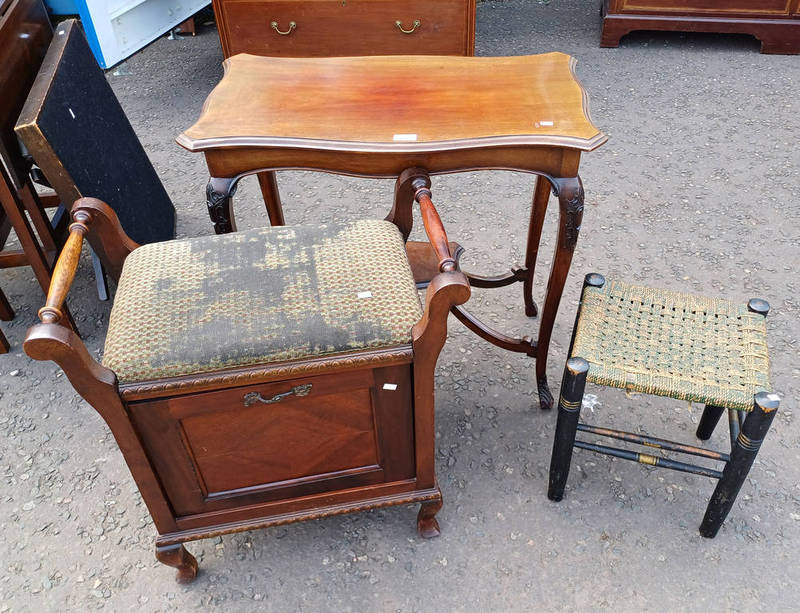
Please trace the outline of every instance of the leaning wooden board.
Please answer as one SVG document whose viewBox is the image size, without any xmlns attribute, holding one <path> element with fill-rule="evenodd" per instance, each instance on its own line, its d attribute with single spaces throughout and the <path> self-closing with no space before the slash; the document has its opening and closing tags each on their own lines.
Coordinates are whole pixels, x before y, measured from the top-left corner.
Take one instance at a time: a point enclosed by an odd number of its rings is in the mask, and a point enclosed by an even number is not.
<svg viewBox="0 0 800 613">
<path fill-rule="evenodd" d="M 58 204 L 50 195 L 38 197 L 29 177 L 31 164 L 19 147 L 14 130 L 14 126 L 45 55 L 52 36 L 52 30 L 47 13 L 41 0 L 0 0 L 0 268 L 30 265 L 42 288 L 46 291 L 50 284 L 52 267 L 58 252 L 58 227 L 54 230 L 44 209 Z M 14 316 L 11 306 L 0 294 L 0 319 L 9 319 Z M 13 227 L 21 249 L 6 248 L 6 241 Z M 72 319 L 68 314 L 67 320 L 72 326 Z"/>
<path fill-rule="evenodd" d="M 175 209 L 102 71 L 97 64 L 76 21 L 68 20 L 59 25 L 16 127 L 16 131 L 62 200 L 70 203 L 85 195 L 104 200 L 114 209 L 129 236 L 140 243 L 168 240 L 175 236 Z"/>
</svg>

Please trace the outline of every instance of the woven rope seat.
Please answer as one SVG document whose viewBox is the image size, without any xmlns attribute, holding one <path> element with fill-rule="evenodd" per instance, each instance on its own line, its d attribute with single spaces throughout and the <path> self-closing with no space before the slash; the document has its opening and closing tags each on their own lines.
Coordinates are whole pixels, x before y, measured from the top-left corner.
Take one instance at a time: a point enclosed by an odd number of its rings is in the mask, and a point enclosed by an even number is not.
<svg viewBox="0 0 800 613">
<path fill-rule="evenodd" d="M 284 226 L 143 245 L 132 252 L 125 261 L 109 323 L 102 364 L 114 371 L 122 384 L 342 353 L 412 344 L 411 329 L 423 313 L 400 233 L 394 224 L 380 220 L 361 220 L 337 225 Z"/>
<path fill-rule="evenodd" d="M 587 382 L 738 410 L 751 411 L 754 393 L 771 390 L 765 316 L 749 311 L 746 304 L 633 285 L 608 279 L 602 287 L 585 287 L 571 357 L 581 357 L 589 363 Z"/>
</svg>

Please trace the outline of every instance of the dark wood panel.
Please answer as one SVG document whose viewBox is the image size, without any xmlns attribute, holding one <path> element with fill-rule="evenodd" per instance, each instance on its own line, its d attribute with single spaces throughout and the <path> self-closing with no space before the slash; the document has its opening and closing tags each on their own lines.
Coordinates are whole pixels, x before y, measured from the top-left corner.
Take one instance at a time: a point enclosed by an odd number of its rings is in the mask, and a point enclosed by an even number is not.
<svg viewBox="0 0 800 613">
<path fill-rule="evenodd" d="M 132 417 L 178 515 L 217 511 L 247 504 L 311 495 L 325 491 L 409 479 L 415 476 L 412 399 L 410 365 L 371 369 L 360 369 L 338 374 L 302 378 L 131 404 Z M 244 405 L 245 395 L 257 391 L 265 400 L 309 384 L 306 396 L 288 395 L 275 402 Z"/>
<path fill-rule="evenodd" d="M 299 498 L 280 499 L 248 505 L 237 505 L 233 507 L 200 514 L 196 514 L 175 518 L 179 532 L 165 536 L 164 540 L 169 541 L 176 539 L 186 541 L 221 534 L 311 519 L 317 519 L 339 514 L 335 507 L 352 506 L 344 512 L 413 502 L 417 498 L 441 497 L 438 487 L 420 491 L 414 480 L 333 489 Z"/>
<path fill-rule="evenodd" d="M 0 164 L 4 166 L 16 189 L 20 189 L 27 179 L 28 164 L 23 160 L 14 131 L 14 126 L 22 109 L 38 70 L 46 54 L 52 35 L 52 29 L 42 0 L 13 0 L 9 3 L 3 2 L 3 13 L 0 19 L 0 102 Z"/>
<path fill-rule="evenodd" d="M 272 405 L 256 405 L 242 408 L 240 395 L 231 406 L 222 405 L 217 412 L 183 419 L 181 424 L 195 463 L 209 495 L 250 487 L 271 485 L 309 478 L 327 478 L 328 474 L 374 466 L 378 461 L 369 388 L 347 392 L 302 398 L 288 398 Z"/>
<path fill-rule="evenodd" d="M 621 38 L 629 33 L 637 30 L 733 33 L 749 34 L 761 41 L 761 53 L 782 54 L 800 54 L 800 23 L 797 0 L 765 0 L 756 2 L 744 0 L 604 0 L 601 47 L 617 47 Z"/>
<path fill-rule="evenodd" d="M 415 473 L 415 461 L 413 419 L 413 386 L 411 376 L 411 366 L 404 365 L 374 370 L 375 384 L 373 390 L 373 405 L 375 409 L 375 418 L 377 429 L 377 437 L 380 453 L 380 463 L 384 470 L 386 481 L 398 481 L 412 478 Z"/>
<path fill-rule="evenodd" d="M 725 14 L 729 13 L 746 14 L 758 14 L 763 15 L 768 14 L 789 15 L 792 0 L 659 0 L 623 0 L 621 8 L 626 11 L 659 12 L 692 13 L 704 13 Z"/>
<path fill-rule="evenodd" d="M 294 56 L 320 56 L 410 54 L 420 53 L 450 55 L 462 55 L 471 53 L 469 31 L 472 18 L 468 3 L 463 0 L 443 0 L 433 3 L 416 0 L 402 3 L 384 0 L 353 0 L 345 3 L 340 1 L 300 2 L 288 0 L 271 2 L 229 1 L 223 2 L 225 17 L 224 33 L 228 55 L 245 52 L 263 55 Z M 277 30 L 271 26 L 275 21 Z"/>
</svg>

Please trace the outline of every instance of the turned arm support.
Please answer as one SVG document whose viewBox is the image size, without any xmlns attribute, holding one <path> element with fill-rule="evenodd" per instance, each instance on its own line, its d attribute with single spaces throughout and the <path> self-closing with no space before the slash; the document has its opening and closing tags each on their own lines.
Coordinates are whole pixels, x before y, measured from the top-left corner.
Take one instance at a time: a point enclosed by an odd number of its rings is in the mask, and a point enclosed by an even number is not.
<svg viewBox="0 0 800 613">
<path fill-rule="evenodd" d="M 53 272 L 45 304 L 37 313 L 42 323 L 49 324 L 59 323 L 63 317 L 62 307 L 75 276 L 80 256 L 84 238 L 88 232 L 91 221 L 91 216 L 84 212 L 78 212 L 73 215 L 74 222 L 69 226 L 69 236 L 59 256 Z"/>
<path fill-rule="evenodd" d="M 63 305 L 75 276 L 84 240 L 88 239 L 99 256 L 109 256 L 104 261 L 110 274 L 118 279 L 126 256 L 139 246 L 123 232 L 116 215 L 110 207 L 101 201 L 93 198 L 81 198 L 74 203 L 71 211 L 73 222 L 69 228 L 69 235 L 54 268 L 45 304 L 37 313 L 42 323 L 29 329 L 24 348 L 29 357 L 39 360 L 53 360 L 59 364 L 79 391 L 86 381 L 95 381 L 115 389 L 116 379 L 114 373 L 103 367 L 91 357 L 78 335 L 59 324 L 64 319 Z"/>
<path fill-rule="evenodd" d="M 73 222 L 69 227 L 69 236 L 60 254 L 53 272 L 45 306 L 39 310 L 39 318 L 44 323 L 58 323 L 63 319 L 62 307 L 76 272 L 84 239 L 88 240 L 111 276 L 118 282 L 127 255 L 140 246 L 126 235 L 115 213 L 106 203 L 94 198 L 79 198 L 73 205 L 71 211 Z"/>
<path fill-rule="evenodd" d="M 432 201 L 432 193 L 428 187 L 429 183 L 426 177 L 419 176 L 413 179 L 411 184 L 414 191 L 414 198 L 419 204 L 424 227 L 429 240 L 434 249 L 439 261 L 438 266 L 439 272 L 451 272 L 457 270 L 457 263 L 450 250 L 446 231 L 439 215 Z"/>
<path fill-rule="evenodd" d="M 457 262 L 450 250 L 448 239 L 443 223 L 432 201 L 429 180 L 426 174 L 421 174 L 412 179 L 411 184 L 414 191 L 414 198 L 419 204 L 426 233 L 437 257 L 439 274 L 434 277 L 427 288 L 423 316 L 413 329 L 414 344 L 427 340 L 437 356 L 446 336 L 446 323 L 448 314 L 451 308 L 467 301 L 471 293 L 469 282 L 465 274 L 459 270 Z"/>
</svg>

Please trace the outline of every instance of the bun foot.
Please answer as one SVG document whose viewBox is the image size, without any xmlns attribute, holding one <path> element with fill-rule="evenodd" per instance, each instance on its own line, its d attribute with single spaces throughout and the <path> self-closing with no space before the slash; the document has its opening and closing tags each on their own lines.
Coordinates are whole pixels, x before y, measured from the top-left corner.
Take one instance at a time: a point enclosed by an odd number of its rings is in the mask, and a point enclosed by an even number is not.
<svg viewBox="0 0 800 613">
<path fill-rule="evenodd" d="M 437 537 L 441 534 L 439 525 L 435 516 L 443 505 L 443 501 L 441 499 L 422 503 L 417 519 L 417 524 L 418 532 L 421 537 L 427 539 Z"/>
<path fill-rule="evenodd" d="M 157 544 L 155 553 L 158 561 L 168 566 L 176 568 L 176 582 L 180 584 L 187 584 L 192 582 L 196 577 L 198 570 L 198 565 L 196 559 L 185 548 L 182 544 L 174 544 L 176 545 L 158 546 Z"/>
</svg>

